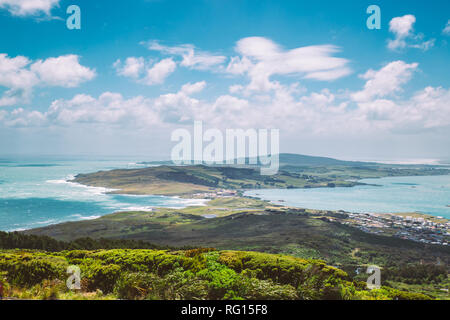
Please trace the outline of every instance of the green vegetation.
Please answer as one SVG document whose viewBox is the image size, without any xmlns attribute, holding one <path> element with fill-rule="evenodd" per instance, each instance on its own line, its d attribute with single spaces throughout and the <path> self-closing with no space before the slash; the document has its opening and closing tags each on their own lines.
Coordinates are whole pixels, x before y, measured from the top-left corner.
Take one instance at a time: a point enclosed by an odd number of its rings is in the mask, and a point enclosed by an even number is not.
<svg viewBox="0 0 450 320">
<path fill-rule="evenodd" d="M 6 289 L 6 296 L 20 298 L 47 299 L 284 299 L 430 299 L 429 296 L 399 290 L 387 287 L 370 291 L 365 288 L 365 283 L 351 281 L 346 273 L 319 260 L 308 260 L 286 256 L 252 252 L 232 251 L 218 251 L 214 249 L 203 249 L 168 251 L 163 250 L 114 249 L 89 251 L 81 250 L 54 252 L 23 250 L 0 250 L 0 278 Z M 75 292 L 69 291 L 65 285 L 67 277 L 66 270 L 69 265 L 78 265 L 81 270 L 81 290 Z"/>
<path fill-rule="evenodd" d="M 433 268 L 434 264 L 439 258 L 446 266 L 450 261 L 450 250 L 447 246 L 431 245 L 393 237 L 388 233 L 381 235 L 366 233 L 354 227 L 336 222 L 334 218 L 345 219 L 348 215 L 338 212 L 290 208 L 255 199 L 240 197 L 216 197 L 223 189 L 236 190 L 237 194 L 248 188 L 298 188 L 352 186 L 357 185 L 359 179 L 392 176 L 449 174 L 449 169 L 432 166 L 396 166 L 293 155 L 280 155 L 280 172 L 273 176 L 260 176 L 258 166 L 161 166 L 129 170 L 117 170 L 78 175 L 74 181 L 87 185 L 116 189 L 115 193 L 175 195 L 214 198 L 205 205 L 180 209 L 157 208 L 150 212 L 120 212 L 87 221 L 70 222 L 12 234 L 0 234 L 0 249 L 35 249 L 47 251 L 0 250 L 0 270 L 11 296 L 27 298 L 91 299 L 384 299 L 424 299 L 431 298 L 448 299 L 448 267 Z M 80 265 L 84 277 L 81 293 L 66 290 L 62 272 L 70 264 Z M 385 287 L 369 291 L 365 289 L 366 274 L 358 272 L 373 264 L 382 267 Z M 218 249 L 201 249 L 181 250 L 186 248 L 214 247 Z"/>
<path fill-rule="evenodd" d="M 275 176 L 261 176 L 259 170 L 252 168 L 218 167 L 200 165 L 198 166 L 162 166 L 139 169 L 128 169 L 96 172 L 91 174 L 81 174 L 76 177 L 75 182 L 91 186 L 104 187 L 119 190 L 114 192 L 130 194 L 184 195 L 190 195 L 218 189 L 240 189 L 263 188 L 292 188 L 315 187 L 326 187 L 330 182 L 337 186 L 352 186 L 358 183 L 323 177 L 311 177 L 286 171 L 281 171 Z"/>
<path fill-rule="evenodd" d="M 320 259 L 345 271 L 354 281 L 364 281 L 368 278 L 364 272 L 368 265 L 374 264 L 383 268 L 382 283 L 399 290 L 421 293 L 442 299 L 448 299 L 450 295 L 444 289 L 449 287 L 445 277 L 448 273 L 448 268 L 444 268 L 438 277 L 431 273 L 426 275 L 403 270 L 404 266 L 416 266 L 420 261 L 431 270 L 438 259 L 447 265 L 450 261 L 450 248 L 443 246 L 425 244 L 384 235 L 369 234 L 353 227 L 330 221 L 326 217 L 340 215 L 339 213 L 272 206 L 266 202 L 248 198 L 220 198 L 210 201 L 211 206 L 193 207 L 182 209 L 157 209 L 152 212 L 123 212 L 105 216 L 95 220 L 72 222 L 26 231 L 28 234 L 53 236 L 58 239 L 78 243 L 77 237 L 108 238 L 112 241 L 133 240 L 155 246 L 214 247 L 220 250 L 245 250 L 287 255 L 302 259 Z M 239 273 L 243 271 L 230 262 L 229 267 Z M 206 214 L 215 214 L 217 218 L 207 219 L 202 216 Z M 414 278 L 420 274 L 416 279 L 421 279 L 419 285 Z M 358 268 L 363 273 L 357 275 Z M 365 295 L 365 300 L 372 297 Z"/>
<path fill-rule="evenodd" d="M 137 249 L 170 249 L 170 246 L 161 246 L 142 241 L 126 240 L 117 239 L 119 240 L 105 239 L 101 238 L 96 240 L 88 237 L 84 238 L 78 238 L 70 242 L 59 241 L 53 238 L 46 236 L 27 235 L 19 232 L 13 232 L 9 233 L 0 231 L 0 248 L 3 249 L 16 249 L 14 248 L 44 250 L 52 252 L 54 251 L 71 250 L 82 249 L 86 250 L 103 249 L 116 249 L 120 248 Z"/>
<path fill-rule="evenodd" d="M 154 165 L 147 168 L 104 171 L 88 174 L 79 174 L 74 181 L 85 185 L 118 189 L 113 193 L 172 195 L 180 195 L 189 196 L 196 193 L 202 193 L 220 189 L 233 189 L 237 190 L 267 188 L 305 188 L 328 187 L 349 187 L 359 185 L 356 181 L 365 178 L 376 178 L 392 176 L 441 175 L 450 174 L 450 169 L 435 166 L 413 165 L 389 165 L 373 163 L 342 161 L 330 158 L 314 157 L 290 154 L 280 154 L 280 160 L 279 173 L 272 176 L 261 176 L 258 165 L 243 165 L 217 166 L 195 165 L 175 166 L 167 162 L 147 163 Z M 248 159 L 244 160 L 248 163 Z"/>
<path fill-rule="evenodd" d="M 439 257 L 445 263 L 450 263 L 450 248 L 443 246 L 425 244 L 388 236 L 369 234 L 353 227 L 322 219 L 316 211 L 288 208 L 276 208 L 268 206 L 264 208 L 248 210 L 240 208 L 245 198 L 227 206 L 225 207 L 222 199 L 214 200 L 215 205 L 222 205 L 222 211 L 205 207 L 179 209 L 159 209 L 152 212 L 124 212 L 107 215 L 95 220 L 72 222 L 26 231 L 27 234 L 51 236 L 59 240 L 72 241 L 82 237 L 135 240 L 148 242 L 161 246 L 214 247 L 220 249 L 245 250 L 285 254 L 307 259 L 312 258 L 322 259 L 331 264 L 344 267 L 368 264 L 377 264 L 383 266 L 390 266 L 417 263 L 421 260 L 428 263 L 435 263 Z M 217 218 L 208 219 L 201 216 L 206 213 L 217 215 Z M 355 248 L 360 249 L 354 253 Z"/>
</svg>

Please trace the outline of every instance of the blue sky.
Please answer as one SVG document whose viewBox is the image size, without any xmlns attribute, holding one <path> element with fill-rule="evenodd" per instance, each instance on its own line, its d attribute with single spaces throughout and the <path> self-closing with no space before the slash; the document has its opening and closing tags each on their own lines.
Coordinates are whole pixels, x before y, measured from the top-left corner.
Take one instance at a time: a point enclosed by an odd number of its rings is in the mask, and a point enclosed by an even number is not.
<svg viewBox="0 0 450 320">
<path fill-rule="evenodd" d="M 162 156 L 170 153 L 170 134 L 175 128 L 191 126 L 194 120 L 203 120 L 206 126 L 217 128 L 280 128 L 281 151 L 330 156 L 352 159 L 425 159 L 450 158 L 450 66 L 450 3 L 446 1 L 196 1 L 133 0 L 129 1 L 0 0 L 0 116 L 1 154 L 22 153 L 132 155 Z M 381 30 L 368 30 L 366 8 L 373 3 L 381 8 Z M 68 30 L 66 9 L 73 3 L 81 8 L 81 30 Z"/>
</svg>

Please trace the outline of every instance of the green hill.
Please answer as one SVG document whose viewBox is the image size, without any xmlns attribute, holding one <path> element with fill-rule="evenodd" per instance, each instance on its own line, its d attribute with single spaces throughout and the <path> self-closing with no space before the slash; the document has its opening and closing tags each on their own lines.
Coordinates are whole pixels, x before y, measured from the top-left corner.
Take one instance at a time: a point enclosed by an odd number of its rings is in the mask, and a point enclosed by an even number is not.
<svg viewBox="0 0 450 320">
<path fill-rule="evenodd" d="M 309 260 L 280 255 L 239 251 L 219 251 L 212 249 L 201 249 L 170 251 L 158 250 L 116 249 L 114 250 L 45 252 L 24 250 L 0 250 L 0 281 L 4 283 L 6 296 L 22 299 L 187 299 L 259 299 L 286 300 L 309 299 L 430 299 L 427 296 L 384 287 L 370 291 L 365 288 L 365 283 L 350 281 L 346 273 L 319 260 Z M 79 266 L 81 273 L 81 290 L 69 291 L 66 286 L 67 268 L 71 265 Z"/>
</svg>

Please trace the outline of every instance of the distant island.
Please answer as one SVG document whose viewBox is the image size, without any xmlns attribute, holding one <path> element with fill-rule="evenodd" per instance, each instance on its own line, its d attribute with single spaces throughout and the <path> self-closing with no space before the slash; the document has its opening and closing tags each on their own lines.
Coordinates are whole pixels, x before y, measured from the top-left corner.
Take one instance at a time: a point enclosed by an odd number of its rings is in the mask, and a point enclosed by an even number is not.
<svg viewBox="0 0 450 320">
<path fill-rule="evenodd" d="M 401 176 L 440 175 L 450 175 L 450 169 L 441 166 L 419 165 L 391 165 L 366 162 L 341 161 L 336 159 L 292 154 L 279 154 L 280 167 L 278 174 L 271 176 L 260 175 L 257 165 L 230 165 L 226 166 L 212 165 L 192 165 L 176 166 L 167 161 L 145 163 L 151 167 L 136 169 L 122 169 L 77 175 L 73 181 L 84 185 L 114 189 L 113 193 L 135 194 L 172 195 L 188 197 L 198 193 L 202 193 L 218 189 L 225 189 L 238 190 L 268 188 L 308 188 L 331 187 L 350 187 L 362 184 L 358 180 L 369 178 L 375 178 Z M 249 163 L 248 158 L 244 162 Z"/>
</svg>

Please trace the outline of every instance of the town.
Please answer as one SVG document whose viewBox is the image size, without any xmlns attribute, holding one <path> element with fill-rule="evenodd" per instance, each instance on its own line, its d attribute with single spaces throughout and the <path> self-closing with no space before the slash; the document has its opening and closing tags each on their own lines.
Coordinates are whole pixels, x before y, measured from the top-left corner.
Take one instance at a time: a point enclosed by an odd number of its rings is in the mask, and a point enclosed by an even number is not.
<svg viewBox="0 0 450 320">
<path fill-rule="evenodd" d="M 272 204 L 274 209 L 269 209 L 269 211 L 287 210 L 301 214 L 309 214 L 331 222 L 336 222 L 355 227 L 365 232 L 380 235 L 391 236 L 423 243 L 438 245 L 449 245 L 450 239 L 450 220 L 444 218 L 440 216 L 436 217 L 420 213 L 353 213 L 342 210 L 336 211 L 303 209 L 280 205 Z M 193 194 L 193 198 L 210 200 L 218 198 L 228 198 L 242 196 L 242 193 L 235 190 L 224 189 L 220 189 L 209 192 Z M 214 214 L 207 217 L 216 217 Z"/>
<path fill-rule="evenodd" d="M 434 217 L 417 213 L 405 214 L 383 213 L 353 213 L 338 211 L 347 218 L 339 218 L 333 217 L 327 218 L 331 221 L 335 221 L 356 227 L 365 232 L 376 234 L 387 235 L 424 243 L 440 245 L 448 245 L 450 240 L 450 221 L 441 217 Z"/>
</svg>

